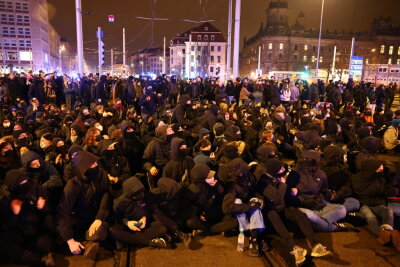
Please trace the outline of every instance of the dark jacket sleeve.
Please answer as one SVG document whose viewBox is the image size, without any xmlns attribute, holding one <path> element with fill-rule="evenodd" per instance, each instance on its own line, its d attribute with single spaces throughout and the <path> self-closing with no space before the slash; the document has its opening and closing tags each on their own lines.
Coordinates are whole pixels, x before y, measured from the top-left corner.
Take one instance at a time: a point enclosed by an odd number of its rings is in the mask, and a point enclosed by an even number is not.
<svg viewBox="0 0 400 267">
<path fill-rule="evenodd" d="M 72 210 L 78 198 L 82 196 L 78 186 L 71 180 L 67 184 L 65 188 L 58 207 L 58 213 L 56 226 L 58 232 L 63 240 L 67 241 L 74 238 Z"/>
<path fill-rule="evenodd" d="M 96 216 L 96 219 L 103 221 L 104 221 L 109 217 L 111 208 L 112 198 L 110 192 L 105 192 L 102 197 L 99 209 Z"/>
<path fill-rule="evenodd" d="M 229 215 L 234 215 L 244 213 L 249 211 L 250 209 L 250 205 L 246 203 L 244 204 L 235 204 L 236 194 L 234 190 L 230 190 L 224 197 L 222 205 L 222 209 L 224 214 Z"/>
<path fill-rule="evenodd" d="M 61 177 L 56 168 L 52 165 L 46 162 L 44 162 L 44 166 L 49 177 L 49 178 L 43 185 L 44 188 L 58 188 L 63 187 L 63 182 Z"/>
</svg>

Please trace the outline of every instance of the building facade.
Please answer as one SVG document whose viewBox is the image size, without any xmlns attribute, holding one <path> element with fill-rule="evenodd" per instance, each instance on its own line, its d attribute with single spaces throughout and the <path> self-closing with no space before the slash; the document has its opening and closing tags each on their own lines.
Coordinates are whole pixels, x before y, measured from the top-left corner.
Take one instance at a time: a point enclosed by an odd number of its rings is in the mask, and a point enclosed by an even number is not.
<svg viewBox="0 0 400 267">
<path fill-rule="evenodd" d="M 159 75 L 160 74 L 170 74 L 170 68 L 169 63 L 170 61 L 168 48 L 166 51 L 166 73 L 163 73 L 163 52 L 164 54 L 163 48 L 150 48 L 146 49 L 143 49 L 136 52 L 131 56 L 131 65 L 132 73 L 136 74 L 149 75 L 155 74 Z"/>
<path fill-rule="evenodd" d="M 209 23 L 205 23 L 181 34 L 174 38 L 170 42 L 170 58 L 171 74 L 181 77 L 192 78 L 197 76 L 208 77 L 216 76 L 221 77 L 226 77 L 226 51 L 227 43 L 221 31 Z"/>
<path fill-rule="evenodd" d="M 1 22 L 0 35 L 0 71 L 7 72 L 11 70 L 18 71 L 26 71 L 30 69 L 36 72 L 40 70 L 47 72 L 54 71 L 59 68 L 59 58 L 60 36 L 49 23 L 47 5 L 47 0 L 0 0 L 0 18 Z"/>
<path fill-rule="evenodd" d="M 390 18 L 374 18 L 371 29 L 365 32 L 341 32 L 334 30 L 323 30 L 322 35 L 320 53 L 320 58 L 317 57 L 319 29 L 305 29 L 305 16 L 303 12 L 299 13 L 294 25 L 289 25 L 289 4 L 285 1 L 272 1 L 266 11 L 267 17 L 266 24 L 262 23 L 257 34 L 248 39 L 245 38 L 240 60 L 240 71 L 242 76 L 249 76 L 257 71 L 258 63 L 258 57 L 259 47 L 261 47 L 261 67 L 263 75 L 273 71 L 299 71 L 313 75 L 316 68 L 317 59 L 319 61 L 319 70 L 318 78 L 325 80 L 334 79 L 340 79 L 345 80 L 348 76 L 352 38 L 355 38 L 354 56 L 364 57 L 364 65 L 371 64 L 400 64 L 400 28 L 393 27 Z M 362 76 L 354 78 L 361 80 Z M 336 55 L 334 52 L 336 46 Z"/>
</svg>

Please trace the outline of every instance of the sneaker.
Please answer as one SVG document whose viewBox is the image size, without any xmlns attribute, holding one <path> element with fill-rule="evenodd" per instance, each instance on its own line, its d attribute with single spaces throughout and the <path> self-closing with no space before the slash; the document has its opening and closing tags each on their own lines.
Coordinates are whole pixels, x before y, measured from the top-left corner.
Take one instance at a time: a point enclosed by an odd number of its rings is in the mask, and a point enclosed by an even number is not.
<svg viewBox="0 0 400 267">
<path fill-rule="evenodd" d="M 176 233 L 180 241 L 184 244 L 185 248 L 189 248 L 190 242 L 191 244 L 192 237 L 190 233 L 188 234 L 189 233 L 184 233 L 180 231 L 176 231 L 178 232 Z"/>
<path fill-rule="evenodd" d="M 100 249 L 100 245 L 98 242 L 88 241 L 86 243 L 85 241 L 84 248 L 85 246 L 84 256 L 89 259 L 95 261 L 99 250 Z"/>
<path fill-rule="evenodd" d="M 300 265 L 301 264 L 305 261 L 305 257 L 307 254 L 307 250 L 302 248 L 296 245 L 290 253 L 295 257 L 296 265 Z"/>
<path fill-rule="evenodd" d="M 49 253 L 41 257 L 40 261 L 43 266 L 50 267 L 55 266 L 55 261 L 53 256 L 52 253 Z"/>
<path fill-rule="evenodd" d="M 367 224 L 365 217 L 362 213 L 358 212 L 349 212 L 346 217 L 345 220 L 353 225 L 358 226 L 363 226 Z"/>
<path fill-rule="evenodd" d="M 254 257 L 258 257 L 260 254 L 259 255 L 259 250 L 257 240 L 253 239 L 250 239 L 249 250 L 249 255 Z"/>
<path fill-rule="evenodd" d="M 355 227 L 349 223 L 342 222 L 340 223 L 335 223 L 333 224 L 337 227 L 335 231 L 338 232 L 344 232 L 355 231 Z"/>
<path fill-rule="evenodd" d="M 242 252 L 244 251 L 244 247 L 245 237 L 243 233 L 239 233 L 238 238 L 237 251 Z"/>
<path fill-rule="evenodd" d="M 312 257 L 316 257 L 317 258 L 326 256 L 332 254 L 329 250 L 325 249 L 327 248 L 321 244 L 318 244 L 313 247 L 311 254 Z"/>
<path fill-rule="evenodd" d="M 150 241 L 149 246 L 153 248 L 167 248 L 167 243 L 164 238 L 155 238 Z"/>
<path fill-rule="evenodd" d="M 270 250 L 268 243 L 263 239 L 261 239 L 259 246 L 261 251 L 266 252 L 269 250 Z"/>
<path fill-rule="evenodd" d="M 397 230 L 393 230 L 391 234 L 392 236 L 392 243 L 394 247 L 395 247 L 398 252 L 400 252 L 400 232 Z"/>
<path fill-rule="evenodd" d="M 378 237 L 377 240 L 381 245 L 385 245 L 389 243 L 391 239 L 391 231 L 387 229 L 382 228 L 378 233 Z"/>
</svg>

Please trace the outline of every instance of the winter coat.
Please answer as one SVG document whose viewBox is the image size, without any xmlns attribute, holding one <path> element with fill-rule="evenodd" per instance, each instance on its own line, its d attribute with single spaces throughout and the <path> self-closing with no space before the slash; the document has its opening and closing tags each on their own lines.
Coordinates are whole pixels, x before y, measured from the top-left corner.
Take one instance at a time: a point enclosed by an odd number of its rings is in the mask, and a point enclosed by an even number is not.
<svg viewBox="0 0 400 267">
<path fill-rule="evenodd" d="M 247 88 L 243 86 L 240 91 L 240 94 L 239 99 L 241 100 L 245 100 L 249 99 L 250 93 L 247 89 Z"/>
<path fill-rule="evenodd" d="M 400 140 L 398 140 L 399 133 L 399 129 L 393 126 L 390 126 L 385 132 L 383 138 L 385 149 L 390 150 L 390 149 L 394 149 L 396 146 L 400 145 Z"/>
<path fill-rule="evenodd" d="M 76 176 L 68 181 L 61 198 L 58 208 L 57 221 L 56 223 L 58 232 L 64 241 L 74 238 L 77 234 L 81 234 L 87 231 L 91 224 L 97 219 L 103 221 L 107 220 L 111 211 L 111 197 L 109 180 L 106 173 L 102 169 L 98 167 L 91 169 L 92 164 L 98 161 L 98 157 L 90 153 L 83 151 L 78 151 L 73 160 L 73 165 Z M 90 174 L 86 173 L 90 168 Z"/>
<path fill-rule="evenodd" d="M 145 171 L 149 171 L 153 166 L 155 166 L 162 169 L 168 162 L 170 157 L 169 153 L 170 151 L 170 144 L 166 140 L 167 136 L 166 133 L 168 126 L 164 125 L 157 128 L 156 131 L 156 136 L 152 140 L 146 147 L 143 155 L 144 167 Z"/>
<path fill-rule="evenodd" d="M 122 121 L 120 128 L 122 133 L 122 137 L 119 141 L 119 143 L 117 147 L 119 152 L 119 156 L 125 156 L 128 162 L 129 167 L 131 174 L 135 174 L 142 171 L 143 158 L 143 154 L 145 149 L 144 143 L 138 138 L 137 133 L 135 128 L 134 132 L 128 133 L 126 132 L 127 127 L 134 127 L 133 123 L 129 121 Z"/>
</svg>

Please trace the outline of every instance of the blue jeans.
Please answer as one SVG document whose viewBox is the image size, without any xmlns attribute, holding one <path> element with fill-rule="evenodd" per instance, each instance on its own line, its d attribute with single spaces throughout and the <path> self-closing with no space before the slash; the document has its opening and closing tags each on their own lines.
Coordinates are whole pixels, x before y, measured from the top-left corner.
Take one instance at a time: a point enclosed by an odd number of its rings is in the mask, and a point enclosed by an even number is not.
<svg viewBox="0 0 400 267">
<path fill-rule="evenodd" d="M 389 203 L 388 206 L 393 212 L 395 216 L 400 216 L 400 204 L 398 203 Z"/>
<path fill-rule="evenodd" d="M 298 208 L 301 212 L 305 213 L 314 229 L 321 232 L 331 232 L 336 230 L 338 228 L 333 223 L 341 219 L 345 218 L 346 214 L 346 208 L 342 205 L 336 204 L 332 204 L 328 203 L 323 209 L 318 211 L 316 210 L 312 210 L 304 208 Z"/>
<path fill-rule="evenodd" d="M 239 229 L 241 232 L 247 230 L 259 229 L 263 229 L 266 227 L 265 226 L 261 209 L 255 209 L 257 210 L 252 210 L 247 213 L 248 214 L 245 213 L 237 214 L 236 217 L 238 219 L 239 225 Z M 236 199 L 235 202 L 237 204 L 242 204 L 242 200 L 240 199 Z"/>
<path fill-rule="evenodd" d="M 348 199 L 347 197 L 342 205 L 346 208 L 347 213 L 348 212 L 354 212 L 359 210 L 360 208 L 360 204 L 358 200 L 354 198 L 349 197 Z"/>
<path fill-rule="evenodd" d="M 365 217 L 368 224 L 368 228 L 374 233 L 377 234 L 383 226 L 388 229 L 393 229 L 394 219 L 393 212 L 389 207 L 385 205 L 373 206 L 369 206 L 363 205 L 360 210 L 360 211 Z M 380 219 L 380 223 L 379 221 L 378 219 Z"/>
</svg>

